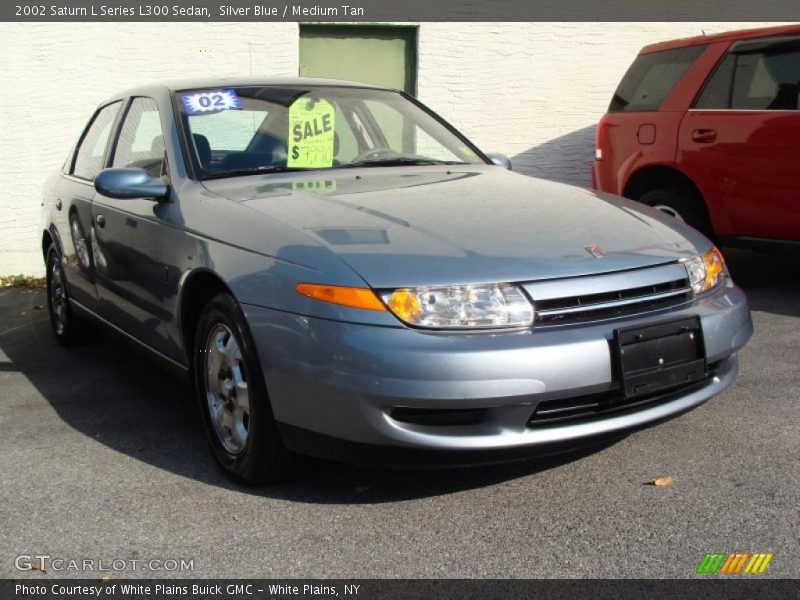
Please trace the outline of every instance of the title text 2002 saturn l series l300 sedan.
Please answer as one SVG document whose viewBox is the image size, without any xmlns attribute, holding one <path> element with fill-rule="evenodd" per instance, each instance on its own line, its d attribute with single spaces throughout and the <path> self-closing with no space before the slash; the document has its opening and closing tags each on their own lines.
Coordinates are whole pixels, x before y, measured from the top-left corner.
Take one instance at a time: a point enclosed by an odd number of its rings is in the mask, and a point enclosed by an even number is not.
<svg viewBox="0 0 800 600">
<path fill-rule="evenodd" d="M 435 114 L 404 93 L 344 82 L 289 79 L 248 81 L 199 81 L 143 87 L 114 96 L 98 108 L 62 169 L 46 185 L 43 237 L 52 328 L 61 344 L 76 343 L 85 333 L 88 319 L 114 327 L 167 364 L 191 375 L 214 455 L 229 475 L 242 482 L 267 482 L 286 474 L 293 452 L 346 460 L 409 466 L 476 463 L 548 453 L 622 435 L 693 408 L 731 384 L 738 370 L 737 353 L 753 332 L 746 299 L 730 279 L 722 257 L 708 239 L 669 216 L 621 198 L 518 175 L 502 167 L 507 158 L 487 156 Z"/>
</svg>

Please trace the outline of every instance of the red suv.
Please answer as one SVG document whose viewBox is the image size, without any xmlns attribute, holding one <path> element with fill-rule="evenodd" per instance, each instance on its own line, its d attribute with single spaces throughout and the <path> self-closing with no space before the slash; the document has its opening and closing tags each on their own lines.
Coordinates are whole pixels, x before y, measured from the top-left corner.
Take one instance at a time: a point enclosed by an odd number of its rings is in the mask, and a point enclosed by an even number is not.
<svg viewBox="0 0 800 600">
<path fill-rule="evenodd" d="M 598 189 L 632 198 L 668 212 L 727 245 L 770 247 L 778 244 L 799 248 L 800 233 L 800 25 L 723 33 L 656 44 L 644 47 L 623 78 L 597 130 L 593 184 Z"/>
</svg>

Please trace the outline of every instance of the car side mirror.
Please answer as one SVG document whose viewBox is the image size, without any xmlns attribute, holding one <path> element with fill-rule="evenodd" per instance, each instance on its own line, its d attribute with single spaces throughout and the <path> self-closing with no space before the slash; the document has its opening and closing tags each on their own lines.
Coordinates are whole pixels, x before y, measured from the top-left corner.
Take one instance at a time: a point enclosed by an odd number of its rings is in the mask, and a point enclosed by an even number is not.
<svg viewBox="0 0 800 600">
<path fill-rule="evenodd" d="M 96 176 L 94 183 L 95 190 L 105 196 L 118 199 L 129 199 L 148 198 L 160 201 L 166 198 L 169 192 L 169 187 L 163 179 L 151 176 L 146 170 L 138 168 L 109 168 L 102 171 Z"/>
<path fill-rule="evenodd" d="M 489 153 L 485 156 L 495 165 L 500 166 L 508 170 L 513 170 L 511 161 L 508 156 L 500 153 Z"/>
</svg>

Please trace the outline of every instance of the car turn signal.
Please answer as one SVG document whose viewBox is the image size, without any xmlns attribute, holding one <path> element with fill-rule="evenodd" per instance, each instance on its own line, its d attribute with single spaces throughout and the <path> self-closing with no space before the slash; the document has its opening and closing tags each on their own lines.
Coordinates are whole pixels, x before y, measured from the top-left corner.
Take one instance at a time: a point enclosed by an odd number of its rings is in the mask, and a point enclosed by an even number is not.
<svg viewBox="0 0 800 600">
<path fill-rule="evenodd" d="M 386 307 L 370 288 L 350 287 L 308 283 L 298 283 L 295 290 L 302 295 L 318 300 L 347 307 L 378 311 L 385 311 Z"/>
</svg>

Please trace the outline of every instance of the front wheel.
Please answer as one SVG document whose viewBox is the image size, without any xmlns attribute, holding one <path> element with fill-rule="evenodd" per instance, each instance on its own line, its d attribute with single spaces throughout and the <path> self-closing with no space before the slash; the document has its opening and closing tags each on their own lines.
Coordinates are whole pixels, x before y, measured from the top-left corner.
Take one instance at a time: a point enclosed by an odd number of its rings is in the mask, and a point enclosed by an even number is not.
<svg viewBox="0 0 800 600">
<path fill-rule="evenodd" d="M 227 293 L 216 295 L 205 307 L 196 328 L 194 358 L 195 389 L 207 435 L 215 458 L 230 477 L 239 482 L 249 484 L 262 484 L 276 481 L 286 476 L 290 466 L 290 455 L 283 445 L 272 411 L 261 369 L 252 339 L 243 314 L 235 299 Z"/>
</svg>

